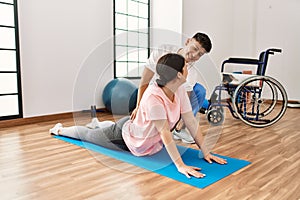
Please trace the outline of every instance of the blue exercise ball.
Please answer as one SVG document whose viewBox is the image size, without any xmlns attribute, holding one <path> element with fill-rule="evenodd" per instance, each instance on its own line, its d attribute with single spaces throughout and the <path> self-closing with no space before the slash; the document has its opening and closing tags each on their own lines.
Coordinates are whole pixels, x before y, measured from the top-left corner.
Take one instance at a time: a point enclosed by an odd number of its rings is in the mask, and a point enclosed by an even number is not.
<svg viewBox="0 0 300 200">
<path fill-rule="evenodd" d="M 105 106 L 107 110 L 111 112 L 113 114 L 117 114 L 121 115 L 130 114 L 131 111 L 136 107 L 137 95 L 137 90 L 138 92 L 137 86 L 127 79 L 123 78 L 118 78 L 109 82 L 105 87 L 102 95 L 102 99 Z"/>
</svg>

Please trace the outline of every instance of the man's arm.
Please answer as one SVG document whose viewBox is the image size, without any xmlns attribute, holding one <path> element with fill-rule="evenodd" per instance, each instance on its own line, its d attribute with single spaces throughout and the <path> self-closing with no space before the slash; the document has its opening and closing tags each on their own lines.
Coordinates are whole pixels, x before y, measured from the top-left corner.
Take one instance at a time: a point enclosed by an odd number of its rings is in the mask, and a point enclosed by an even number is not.
<svg viewBox="0 0 300 200">
<path fill-rule="evenodd" d="M 138 108 L 141 99 L 150 82 L 154 75 L 154 72 L 149 69 L 146 66 L 143 71 L 143 72 L 139 86 L 139 89 L 137 99 L 137 106 Z"/>
<path fill-rule="evenodd" d="M 135 119 L 137 110 L 138 110 L 139 105 L 142 97 L 150 82 L 154 75 L 154 72 L 149 69 L 146 66 L 143 71 L 143 72 L 139 86 L 138 91 L 137 98 L 137 102 L 136 107 L 133 111 L 131 115 L 131 120 Z"/>
</svg>

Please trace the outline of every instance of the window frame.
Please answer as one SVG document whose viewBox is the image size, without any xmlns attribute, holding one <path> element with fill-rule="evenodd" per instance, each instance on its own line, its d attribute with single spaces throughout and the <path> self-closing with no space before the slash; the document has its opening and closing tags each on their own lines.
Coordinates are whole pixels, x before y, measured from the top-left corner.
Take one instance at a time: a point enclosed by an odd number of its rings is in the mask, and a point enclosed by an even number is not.
<svg viewBox="0 0 300 200">
<path fill-rule="evenodd" d="M 1 48 L 1 45 L 0 47 L 0 51 L 14 51 L 16 56 L 16 71 L 0 71 L 0 74 L 16 74 L 17 80 L 17 92 L 15 93 L 0 93 L 0 97 L 4 96 L 8 96 L 17 95 L 18 97 L 18 113 L 17 115 L 13 115 L 1 116 L 0 114 L 0 120 L 6 120 L 10 119 L 23 118 L 23 110 L 21 82 L 21 76 L 20 55 L 20 51 L 19 34 L 18 13 L 18 11 L 17 0 L 13 0 L 13 3 L 8 3 L 0 0 L 0 4 L 3 4 L 13 6 L 14 14 L 14 26 L 0 25 L 1 28 L 15 29 L 15 48 Z"/>
<path fill-rule="evenodd" d="M 146 4 L 148 7 L 148 17 L 141 17 L 141 15 L 133 16 L 135 15 L 128 14 L 128 8 L 126 13 L 120 13 L 116 12 L 116 0 L 113 0 L 113 32 L 114 40 L 113 38 L 114 46 L 114 69 L 113 74 L 114 72 L 114 78 L 120 78 L 135 79 L 139 79 L 141 78 L 140 74 L 142 73 L 139 71 L 138 76 L 129 76 L 128 74 L 129 70 L 128 67 L 128 63 L 133 63 L 138 65 L 137 70 L 140 70 L 142 67 L 140 66 L 146 63 L 144 62 L 140 62 L 139 56 L 137 61 L 132 61 L 128 60 L 128 49 L 126 50 L 127 54 L 126 55 L 127 59 L 123 61 L 117 61 L 116 54 L 116 47 L 135 48 L 140 48 L 147 49 L 147 56 L 146 60 L 149 57 L 150 53 L 150 0 L 147 0 L 147 3 L 137 0 L 126 0 L 127 6 L 128 6 L 128 2 L 130 1 L 142 4 Z M 128 30 L 128 23 L 127 25 L 127 29 L 117 28 L 116 25 L 116 14 L 120 14 L 125 15 L 131 17 L 135 17 L 139 19 L 147 19 L 148 23 L 147 24 L 147 33 L 141 32 L 138 30 Z M 127 33 L 132 33 L 143 34 L 147 35 L 148 38 L 146 47 L 139 46 L 139 44 L 136 46 L 132 46 L 127 44 L 125 45 L 116 44 L 116 30 L 123 31 Z M 117 63 L 126 63 L 127 65 L 127 76 L 123 76 L 121 77 L 117 76 Z"/>
</svg>

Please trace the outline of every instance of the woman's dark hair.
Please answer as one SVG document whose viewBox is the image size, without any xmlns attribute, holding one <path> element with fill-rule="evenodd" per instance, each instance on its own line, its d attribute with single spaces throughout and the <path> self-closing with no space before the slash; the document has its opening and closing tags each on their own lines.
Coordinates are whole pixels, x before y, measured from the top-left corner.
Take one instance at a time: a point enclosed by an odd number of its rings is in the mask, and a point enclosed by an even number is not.
<svg viewBox="0 0 300 200">
<path fill-rule="evenodd" d="M 201 44 L 201 45 L 206 51 L 208 53 L 211 51 L 212 45 L 210 38 L 206 34 L 198 32 L 199 33 L 197 33 L 192 37 L 197 41 Z"/>
<path fill-rule="evenodd" d="M 156 66 L 156 70 L 159 76 L 159 77 L 156 81 L 159 87 L 161 87 L 165 86 L 165 85 L 176 77 L 178 72 L 183 72 L 183 68 L 185 65 L 185 61 L 184 57 L 178 54 L 173 53 L 169 53 L 167 54 L 162 56 L 158 61 Z"/>
</svg>

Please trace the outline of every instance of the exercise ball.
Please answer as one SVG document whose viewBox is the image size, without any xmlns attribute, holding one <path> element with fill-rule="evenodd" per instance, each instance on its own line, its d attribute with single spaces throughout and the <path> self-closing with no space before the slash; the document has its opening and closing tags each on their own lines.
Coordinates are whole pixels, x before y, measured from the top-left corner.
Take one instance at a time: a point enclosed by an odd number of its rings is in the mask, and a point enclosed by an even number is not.
<svg viewBox="0 0 300 200">
<path fill-rule="evenodd" d="M 104 104 L 107 110 L 111 112 L 113 114 L 123 115 L 128 114 L 136 107 L 137 95 L 137 86 L 127 79 L 123 78 L 118 78 L 109 82 L 105 87 L 103 91 L 102 98 Z"/>
</svg>

